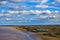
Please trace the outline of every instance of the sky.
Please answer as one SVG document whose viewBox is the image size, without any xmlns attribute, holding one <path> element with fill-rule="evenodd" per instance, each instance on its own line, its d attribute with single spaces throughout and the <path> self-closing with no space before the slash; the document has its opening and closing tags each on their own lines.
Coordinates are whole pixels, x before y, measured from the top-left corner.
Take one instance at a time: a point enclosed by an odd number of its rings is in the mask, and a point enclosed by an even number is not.
<svg viewBox="0 0 60 40">
<path fill-rule="evenodd" d="M 60 0 L 0 0 L 0 25 L 60 25 Z"/>
</svg>

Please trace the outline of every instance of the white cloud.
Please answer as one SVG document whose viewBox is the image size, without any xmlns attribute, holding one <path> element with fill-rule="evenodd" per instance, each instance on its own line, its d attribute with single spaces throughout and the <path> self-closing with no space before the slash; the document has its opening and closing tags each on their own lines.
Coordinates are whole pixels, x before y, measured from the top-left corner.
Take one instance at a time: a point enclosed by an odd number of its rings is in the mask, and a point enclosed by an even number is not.
<svg viewBox="0 0 60 40">
<path fill-rule="evenodd" d="M 33 14 L 38 14 L 38 15 L 42 13 L 42 11 L 38 10 L 30 10 L 30 13 Z"/>
<path fill-rule="evenodd" d="M 8 10 L 8 13 L 14 14 L 16 12 L 14 11 Z"/>
<path fill-rule="evenodd" d="M 42 10 L 44 11 L 38 10 L 32 10 L 26 11 L 28 10 L 18 11 L 13 11 L 9 10 L 8 13 L 14 14 L 18 14 L 18 13 L 26 15 L 27 14 L 38 14 L 38 15 L 43 13 L 47 13 L 48 14 L 53 13 L 49 10 Z"/>
<path fill-rule="evenodd" d="M 10 18 L 6 18 L 6 20 L 13 20 Z"/>
<path fill-rule="evenodd" d="M 54 1 L 60 3 L 60 0 L 56 0 Z"/>
<path fill-rule="evenodd" d="M 26 10 L 22 10 L 24 11 L 20 11 L 20 13 L 25 15 L 30 14 L 30 12 Z"/>
<path fill-rule="evenodd" d="M 39 19 L 40 18 L 45 19 L 49 17 L 46 15 L 40 15 Z"/>
<path fill-rule="evenodd" d="M 50 22 L 59 22 L 60 20 L 60 15 L 58 14 L 53 14 L 55 15 L 50 15 L 48 19 Z"/>
<path fill-rule="evenodd" d="M 0 18 L 2 16 L 4 16 L 4 14 L 0 14 Z"/>
<path fill-rule="evenodd" d="M 45 13 L 49 15 L 38 15 L 37 17 L 44 19 L 47 18 L 55 19 L 59 19 L 60 17 L 59 11 L 54 11 L 54 14 L 52 11 L 48 10 L 41 11 L 42 13 L 40 14 Z"/>
<path fill-rule="evenodd" d="M 60 12 L 56 10 L 55 13 L 59 13 Z"/>
<path fill-rule="evenodd" d="M 52 13 L 55 14 L 53 13 L 58 14 L 59 14 L 59 11 L 56 10 L 56 11 L 44 10 L 28 10 L 16 11 L 9 10 L 6 12 L 10 14 L 4 14 L 8 16 L 8 15 L 17 14 L 19 14 L 27 15 L 34 14 L 39 15 L 43 13 L 44 13 L 48 15 L 52 15 Z"/>
<path fill-rule="evenodd" d="M 17 14 L 21 12 L 17 11 L 8 10 L 7 12 L 11 14 Z"/>
<path fill-rule="evenodd" d="M 0 4 L 3 5 L 7 4 L 7 1 L 1 1 Z"/>
<path fill-rule="evenodd" d="M 53 13 L 49 10 L 46 10 L 47 15 L 48 14 Z"/>
<path fill-rule="evenodd" d="M 25 4 L 24 6 L 13 6 L 9 7 L 9 9 L 18 10 L 22 10 L 26 9 L 26 8 Z"/>
<path fill-rule="evenodd" d="M 34 13 L 35 11 L 34 10 L 30 10 L 30 12 Z"/>
<path fill-rule="evenodd" d="M 50 16 L 48 17 L 53 19 L 57 17 L 55 16 L 51 16 L 53 15 Z"/>
<path fill-rule="evenodd" d="M 17 10 L 19 9 L 19 6 L 13 6 L 9 7 L 10 9 Z"/>
<path fill-rule="evenodd" d="M 50 0 L 41 0 L 39 1 L 41 5 L 42 4 L 43 4 L 49 1 Z"/>
<path fill-rule="evenodd" d="M 27 0 L 30 2 L 39 2 L 39 0 Z"/>
<path fill-rule="evenodd" d="M 29 11 L 33 14 L 39 14 L 46 13 L 48 14 L 53 13 L 49 10 L 42 10 L 44 11 L 38 10 L 31 10 Z"/>
<path fill-rule="evenodd" d="M 35 8 L 48 8 L 50 6 L 46 5 L 36 5 Z"/>
<path fill-rule="evenodd" d="M 52 4 L 56 4 L 55 0 L 53 3 L 52 1 Z"/>
<path fill-rule="evenodd" d="M 7 1 L 18 2 L 22 2 L 26 0 L 9 0 Z"/>
<path fill-rule="evenodd" d="M 41 14 L 42 12 L 43 11 L 35 10 L 36 15 L 37 14 Z"/>
<path fill-rule="evenodd" d="M 11 14 L 7 13 L 9 14 L 3 14 L 6 16 L 11 16 Z"/>
<path fill-rule="evenodd" d="M 60 18 L 60 14 L 54 14 L 54 13 L 50 15 L 49 18 L 55 19 L 59 19 Z"/>
</svg>

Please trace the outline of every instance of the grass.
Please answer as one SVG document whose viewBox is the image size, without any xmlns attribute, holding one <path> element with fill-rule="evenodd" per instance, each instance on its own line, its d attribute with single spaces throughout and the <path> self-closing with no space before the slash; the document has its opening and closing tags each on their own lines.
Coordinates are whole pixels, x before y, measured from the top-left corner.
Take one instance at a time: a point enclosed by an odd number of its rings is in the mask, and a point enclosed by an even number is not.
<svg viewBox="0 0 60 40">
<path fill-rule="evenodd" d="M 56 35 L 56 37 L 51 36 L 47 35 L 43 35 L 42 33 L 37 33 L 38 36 L 42 38 L 40 39 L 47 40 L 60 40 L 60 35 Z"/>
<path fill-rule="evenodd" d="M 56 35 L 57 38 L 60 38 L 60 35 Z"/>
<path fill-rule="evenodd" d="M 47 36 L 41 35 L 43 36 L 39 36 L 44 40 L 60 40 L 60 38 L 53 37 L 49 36 Z"/>
</svg>

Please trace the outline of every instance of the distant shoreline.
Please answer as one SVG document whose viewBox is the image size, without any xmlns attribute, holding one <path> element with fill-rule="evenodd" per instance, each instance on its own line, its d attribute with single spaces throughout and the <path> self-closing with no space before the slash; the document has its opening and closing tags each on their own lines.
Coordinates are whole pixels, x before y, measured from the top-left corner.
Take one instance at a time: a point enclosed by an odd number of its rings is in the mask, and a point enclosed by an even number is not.
<svg viewBox="0 0 60 40">
<path fill-rule="evenodd" d="M 0 27 L 4 27 L 15 26 L 60 26 L 60 25 L 0 25 Z"/>
</svg>

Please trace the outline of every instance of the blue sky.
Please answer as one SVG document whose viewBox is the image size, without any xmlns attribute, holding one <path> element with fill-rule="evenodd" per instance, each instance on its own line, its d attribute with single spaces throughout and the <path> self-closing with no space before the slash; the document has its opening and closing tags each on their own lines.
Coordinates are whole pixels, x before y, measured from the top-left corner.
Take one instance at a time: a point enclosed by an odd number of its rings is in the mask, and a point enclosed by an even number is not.
<svg viewBox="0 0 60 40">
<path fill-rule="evenodd" d="M 30 0 L 21 0 L 23 1 L 19 0 L 15 1 L 17 0 L 0 0 L 0 25 L 60 25 L 60 0 L 38 0 L 34 1 L 36 0 L 30 1 L 32 0 L 28 1 Z"/>
</svg>

